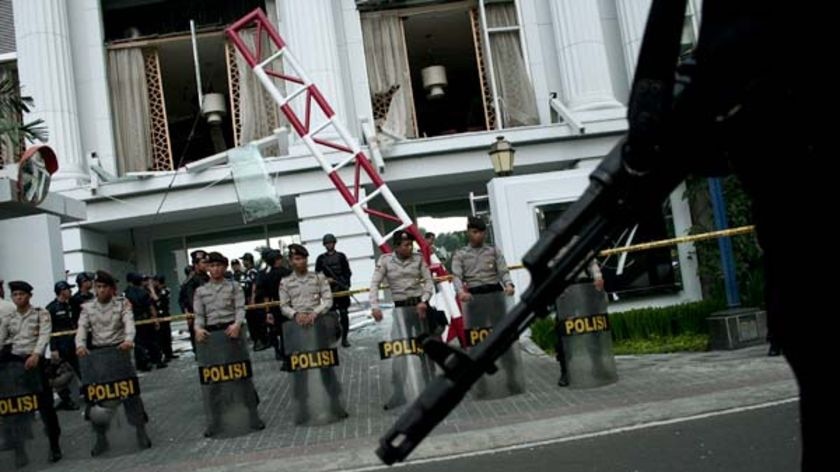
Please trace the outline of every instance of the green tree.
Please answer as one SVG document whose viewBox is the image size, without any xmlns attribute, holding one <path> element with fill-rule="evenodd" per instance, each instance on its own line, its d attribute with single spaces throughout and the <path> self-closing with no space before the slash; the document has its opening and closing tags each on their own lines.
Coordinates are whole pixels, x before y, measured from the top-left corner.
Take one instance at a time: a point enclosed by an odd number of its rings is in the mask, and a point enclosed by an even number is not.
<svg viewBox="0 0 840 472">
<path fill-rule="evenodd" d="M 731 237 L 739 287 L 743 306 L 759 306 L 763 304 L 763 290 L 764 282 L 761 255 L 754 233 Z M 699 273 L 704 289 L 704 297 L 725 299 L 725 291 L 717 239 L 695 242 L 698 256 Z M 713 221 L 710 197 L 706 178 L 692 178 L 687 181 L 686 197 L 689 201 L 693 220 L 691 234 L 697 234 L 715 230 Z M 752 225 L 751 201 L 744 191 L 736 177 L 730 176 L 722 180 L 729 228 Z"/>
<path fill-rule="evenodd" d="M 0 145 L 9 151 L 14 161 L 18 158 L 16 150 L 20 150 L 26 141 L 47 141 L 48 133 L 43 121 L 40 119 L 24 123 L 22 119 L 23 114 L 30 112 L 34 102 L 31 97 L 20 95 L 18 83 L 13 73 L 9 69 L 0 71 Z"/>
</svg>

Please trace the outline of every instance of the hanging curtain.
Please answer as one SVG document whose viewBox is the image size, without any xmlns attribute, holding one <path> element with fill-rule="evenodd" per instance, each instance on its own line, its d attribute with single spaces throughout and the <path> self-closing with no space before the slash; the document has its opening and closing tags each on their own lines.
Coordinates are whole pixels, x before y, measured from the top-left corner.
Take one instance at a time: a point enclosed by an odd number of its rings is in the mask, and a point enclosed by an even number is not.
<svg viewBox="0 0 840 472">
<path fill-rule="evenodd" d="M 238 143 L 242 146 L 254 140 L 266 137 L 272 134 L 275 128 L 279 127 L 284 122 L 279 111 L 279 107 L 251 69 L 240 53 L 236 55 L 239 85 L 239 116 L 241 128 Z M 288 142 L 284 140 L 280 143 L 280 147 L 272 146 L 262 150 L 262 156 L 279 156 L 288 154 Z M 240 36 L 248 47 L 254 50 L 256 31 L 251 29 L 242 32 Z M 269 51 L 269 42 L 264 35 L 261 51 Z M 281 72 L 280 62 L 276 61 L 271 64 L 273 70 Z M 282 81 L 274 80 L 276 84 L 283 90 Z"/>
<path fill-rule="evenodd" d="M 539 120 L 534 89 L 529 79 L 523 56 L 519 31 L 490 32 L 489 39 L 500 111 L 499 115 L 505 128 L 522 126 L 539 125 Z M 518 25 L 515 3 L 494 3 L 486 5 L 487 28 L 502 27 L 514 27 Z"/>
<path fill-rule="evenodd" d="M 417 136 L 407 52 L 402 20 L 397 14 L 377 13 L 363 16 L 361 21 L 368 77 L 373 104 L 375 121 L 378 129 L 383 129 L 392 134 L 412 138 Z"/>
<path fill-rule="evenodd" d="M 151 169 L 153 157 L 150 110 L 147 81 L 143 54 L 141 48 L 126 48 L 109 51 L 109 81 L 112 106 L 116 124 L 116 146 L 118 170 L 120 174 L 138 171 L 147 171 Z"/>
</svg>

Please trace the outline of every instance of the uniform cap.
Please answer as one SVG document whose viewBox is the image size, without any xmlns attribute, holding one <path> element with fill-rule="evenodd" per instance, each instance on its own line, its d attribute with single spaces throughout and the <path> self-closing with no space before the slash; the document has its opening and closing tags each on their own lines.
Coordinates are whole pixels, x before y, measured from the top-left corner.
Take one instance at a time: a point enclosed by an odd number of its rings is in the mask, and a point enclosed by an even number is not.
<svg viewBox="0 0 840 472">
<path fill-rule="evenodd" d="M 289 258 L 295 255 L 299 255 L 305 257 L 309 256 L 308 250 L 302 245 L 298 244 L 291 244 L 288 246 Z"/>
<path fill-rule="evenodd" d="M 471 216 L 468 219 L 467 229 L 475 229 L 480 231 L 484 231 L 488 228 L 484 220 L 478 217 Z"/>
<path fill-rule="evenodd" d="M 8 285 L 11 292 L 20 291 L 26 292 L 31 295 L 33 290 L 32 285 L 25 281 L 9 281 Z"/>
</svg>

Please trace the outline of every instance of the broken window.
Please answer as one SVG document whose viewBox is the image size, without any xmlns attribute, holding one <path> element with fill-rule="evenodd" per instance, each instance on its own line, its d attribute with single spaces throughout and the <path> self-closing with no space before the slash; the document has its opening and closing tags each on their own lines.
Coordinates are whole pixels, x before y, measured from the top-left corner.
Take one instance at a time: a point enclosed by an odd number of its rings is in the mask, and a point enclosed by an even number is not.
<svg viewBox="0 0 840 472">
<path fill-rule="evenodd" d="M 436 136 L 517 126 L 535 125 L 539 122 L 533 88 L 528 75 L 515 2 L 482 0 L 478 2 L 456 2 L 399 9 L 388 8 L 389 4 L 360 4 L 366 60 L 375 120 L 378 130 L 397 139 Z M 417 5 L 425 2 L 409 2 Z"/>
<path fill-rule="evenodd" d="M 109 77 L 112 105 L 115 120 L 118 166 L 121 172 L 169 170 L 268 135 L 281 124 L 279 111 L 262 87 L 250 74 L 221 29 L 251 9 L 264 6 L 262 1 L 233 2 L 177 0 L 136 2 L 114 0 L 102 2 L 105 9 L 106 36 L 109 40 Z M 197 61 L 201 79 L 201 100 L 198 91 L 189 19 L 195 20 L 198 31 L 196 37 Z M 279 155 L 281 149 L 266 150 L 266 155 Z"/>
</svg>

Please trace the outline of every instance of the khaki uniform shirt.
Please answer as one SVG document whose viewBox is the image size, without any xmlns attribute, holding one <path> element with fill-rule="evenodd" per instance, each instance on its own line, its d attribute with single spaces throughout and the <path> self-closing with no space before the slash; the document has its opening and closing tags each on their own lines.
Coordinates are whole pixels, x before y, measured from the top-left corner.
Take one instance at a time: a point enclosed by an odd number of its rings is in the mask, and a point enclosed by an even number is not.
<svg viewBox="0 0 840 472">
<path fill-rule="evenodd" d="M 0 323 L 0 346 L 12 343 L 12 354 L 24 357 L 34 354 L 43 355 L 45 349 L 48 344 L 52 328 L 49 312 L 41 308 L 30 306 L 23 314 L 16 309 L 4 315 Z"/>
<path fill-rule="evenodd" d="M 234 281 L 228 280 L 217 282 L 211 280 L 195 290 L 193 305 L 195 316 L 195 327 L 203 330 L 206 326 L 234 322 L 241 325 L 245 317 L 245 302 L 244 293 L 240 285 Z"/>
<path fill-rule="evenodd" d="M 332 293 L 326 277 L 322 274 L 308 272 L 301 276 L 296 273 L 286 276 L 281 280 L 279 288 L 279 296 L 281 313 L 286 317 L 292 319 L 296 313 L 314 313 L 320 315 L 329 311 L 333 302 Z"/>
<path fill-rule="evenodd" d="M 390 253 L 381 256 L 378 262 L 371 281 L 369 299 L 372 307 L 376 307 L 378 303 L 378 297 L 379 287 L 383 280 L 387 282 L 394 301 L 403 301 L 409 298 L 420 298 L 422 302 L 427 302 L 433 294 L 434 284 L 429 268 L 420 254 L 414 253 L 408 259 L 402 259 L 394 253 Z"/>
<path fill-rule="evenodd" d="M 456 280 L 458 288 L 465 283 L 468 287 L 476 287 L 484 285 L 505 284 L 512 283 L 504 257 L 501 251 L 491 246 L 485 245 L 476 248 L 468 245 L 456 251 L 452 259 L 452 272 Z"/>
<path fill-rule="evenodd" d="M 107 303 L 102 304 L 95 297 L 91 302 L 83 303 L 76 336 L 76 347 L 86 347 L 88 332 L 90 332 L 93 346 L 98 347 L 118 345 L 125 341 L 133 342 L 135 337 L 135 326 L 133 314 L 130 302 L 123 297 L 115 296 Z"/>
</svg>

